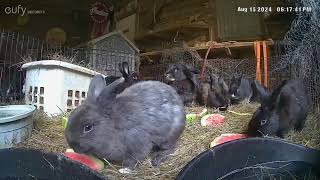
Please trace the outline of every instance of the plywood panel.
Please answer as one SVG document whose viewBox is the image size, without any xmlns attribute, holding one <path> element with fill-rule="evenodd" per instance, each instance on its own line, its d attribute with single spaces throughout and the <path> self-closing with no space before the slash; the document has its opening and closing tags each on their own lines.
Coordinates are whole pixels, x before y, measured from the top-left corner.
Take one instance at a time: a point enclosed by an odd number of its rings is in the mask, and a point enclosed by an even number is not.
<svg viewBox="0 0 320 180">
<path fill-rule="evenodd" d="M 253 40 L 261 38 L 264 34 L 264 30 L 262 27 L 262 13 L 242 12 L 237 11 L 238 7 L 257 7 L 258 5 L 257 0 L 232 0 L 228 3 L 225 3 L 225 0 L 216 0 L 216 10 L 218 30 L 218 37 L 220 41 L 237 40 Z"/>
</svg>

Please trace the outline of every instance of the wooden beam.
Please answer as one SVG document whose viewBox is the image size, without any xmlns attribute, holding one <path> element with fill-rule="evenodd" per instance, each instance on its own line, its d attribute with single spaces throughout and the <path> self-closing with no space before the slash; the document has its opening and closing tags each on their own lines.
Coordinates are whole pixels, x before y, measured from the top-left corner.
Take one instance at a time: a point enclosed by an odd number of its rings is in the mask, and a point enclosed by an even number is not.
<svg viewBox="0 0 320 180">
<path fill-rule="evenodd" d="M 140 40 L 149 36 L 151 36 L 155 35 L 159 33 L 163 33 L 165 32 L 172 31 L 176 30 L 180 28 L 200 29 L 208 29 L 208 25 L 198 24 L 189 24 L 185 25 L 179 24 L 175 24 L 173 25 L 168 25 L 164 27 L 162 25 L 162 28 L 155 28 L 155 30 L 150 30 L 147 32 L 136 36 L 135 39 L 136 40 Z"/>
<path fill-rule="evenodd" d="M 252 47 L 254 44 L 254 42 L 226 42 L 222 43 L 216 43 L 212 48 L 214 49 L 225 48 L 229 48 L 246 47 Z M 164 50 L 158 51 L 154 51 L 142 53 L 141 52 L 140 56 L 150 56 L 160 54 L 164 52 L 172 50 L 173 49 L 166 49 Z M 211 46 L 209 45 L 204 45 L 206 46 L 201 46 L 191 47 L 188 49 L 195 50 L 204 50 L 209 48 Z M 273 43 L 273 41 L 271 40 L 267 41 L 266 40 L 266 45 L 272 45 Z"/>
<path fill-rule="evenodd" d="M 263 43 L 263 50 L 264 64 L 263 62 L 264 66 L 264 86 L 267 87 L 268 87 L 268 59 L 267 50 L 267 46 L 264 40 Z"/>
<path fill-rule="evenodd" d="M 261 49 L 260 41 L 256 41 L 255 43 L 254 41 L 254 45 L 256 54 L 256 79 L 261 85 L 261 51 L 260 47 Z"/>
</svg>

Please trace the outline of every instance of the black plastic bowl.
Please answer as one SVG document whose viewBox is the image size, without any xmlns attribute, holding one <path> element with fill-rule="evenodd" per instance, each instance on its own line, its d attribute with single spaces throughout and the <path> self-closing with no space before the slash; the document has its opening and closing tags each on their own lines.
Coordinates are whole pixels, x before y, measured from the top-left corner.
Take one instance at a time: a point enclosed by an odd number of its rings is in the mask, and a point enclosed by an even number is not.
<svg viewBox="0 0 320 180">
<path fill-rule="evenodd" d="M 45 153 L 37 150 L 23 149 L 16 149 L 12 148 L 10 149 L 0 149 L 0 179 L 21 180 L 61 180 L 99 180 L 106 179 L 101 175 L 94 171 L 79 163 L 70 160 L 65 157 L 61 154 Z"/>
<path fill-rule="evenodd" d="M 320 178 L 320 151 L 278 139 L 270 138 L 248 138 L 231 141 L 214 147 L 202 153 L 196 157 L 183 168 L 176 178 L 178 180 L 242 180 L 279 179 L 315 180 Z"/>
</svg>

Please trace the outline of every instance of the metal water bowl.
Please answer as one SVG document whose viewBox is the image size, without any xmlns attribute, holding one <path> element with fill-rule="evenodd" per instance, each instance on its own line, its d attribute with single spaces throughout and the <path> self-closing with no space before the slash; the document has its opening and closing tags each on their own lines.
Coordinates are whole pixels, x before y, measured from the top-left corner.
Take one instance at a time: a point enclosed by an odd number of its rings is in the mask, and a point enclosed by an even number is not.
<svg viewBox="0 0 320 180">
<path fill-rule="evenodd" d="M 9 148 L 10 148 L 17 144 L 22 142 L 26 139 L 31 136 L 31 134 L 33 127 L 33 120 L 32 116 L 35 110 L 35 107 L 30 105 L 10 105 L 6 106 L 0 106 L 0 149 Z"/>
</svg>

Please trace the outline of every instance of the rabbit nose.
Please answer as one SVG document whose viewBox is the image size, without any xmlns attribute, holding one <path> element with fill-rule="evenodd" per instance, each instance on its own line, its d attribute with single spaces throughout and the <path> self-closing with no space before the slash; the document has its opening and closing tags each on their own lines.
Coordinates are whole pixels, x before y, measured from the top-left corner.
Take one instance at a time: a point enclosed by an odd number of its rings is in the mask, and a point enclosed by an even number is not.
<svg viewBox="0 0 320 180">
<path fill-rule="evenodd" d="M 79 143 L 75 142 L 71 142 L 70 144 L 69 142 L 69 145 L 74 151 L 78 153 L 82 153 L 82 149 Z"/>
<path fill-rule="evenodd" d="M 73 139 L 69 136 L 68 135 L 66 139 L 68 144 L 73 150 L 78 149 L 79 149 L 80 145 L 79 142 L 72 140 Z"/>
</svg>

